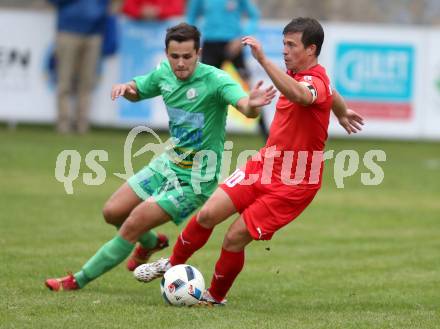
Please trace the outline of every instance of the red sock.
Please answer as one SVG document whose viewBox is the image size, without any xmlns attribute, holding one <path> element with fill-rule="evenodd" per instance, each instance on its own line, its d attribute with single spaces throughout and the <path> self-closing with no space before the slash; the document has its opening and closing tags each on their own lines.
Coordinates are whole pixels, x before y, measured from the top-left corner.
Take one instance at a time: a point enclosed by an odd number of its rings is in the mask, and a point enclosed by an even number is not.
<svg viewBox="0 0 440 329">
<path fill-rule="evenodd" d="M 174 244 L 173 252 L 170 258 L 171 265 L 184 264 L 190 258 L 192 254 L 203 246 L 207 241 L 212 233 L 213 229 L 208 229 L 203 227 L 197 222 L 196 217 L 198 216 L 194 216 L 188 223 L 185 228 L 179 236 L 175 245 Z"/>
<path fill-rule="evenodd" d="M 244 250 L 238 252 L 234 252 L 228 251 L 222 248 L 221 254 L 216 264 L 215 272 L 212 278 L 211 285 L 209 289 L 210 295 L 220 302 L 225 298 L 228 292 L 234 281 L 243 268 L 244 264 L 245 256 Z"/>
</svg>

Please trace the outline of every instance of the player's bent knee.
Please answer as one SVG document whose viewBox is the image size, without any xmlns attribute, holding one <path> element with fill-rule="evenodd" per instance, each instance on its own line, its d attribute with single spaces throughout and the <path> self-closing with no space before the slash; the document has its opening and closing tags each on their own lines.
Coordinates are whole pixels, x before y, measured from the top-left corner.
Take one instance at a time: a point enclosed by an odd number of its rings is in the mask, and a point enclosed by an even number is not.
<svg viewBox="0 0 440 329">
<path fill-rule="evenodd" d="M 215 226 L 216 224 L 215 217 L 213 213 L 213 211 L 211 207 L 205 205 L 200 211 L 197 218 L 197 222 L 201 225 L 207 228 L 211 228 Z"/>
<path fill-rule="evenodd" d="M 102 210 L 102 213 L 104 218 L 107 223 L 112 225 L 116 225 L 120 224 L 120 217 L 116 208 L 112 202 L 106 202 Z"/>
<path fill-rule="evenodd" d="M 223 246 L 226 250 L 230 250 L 234 249 L 239 245 L 241 245 L 241 236 L 238 232 L 232 231 L 228 231 L 224 237 Z"/>
<path fill-rule="evenodd" d="M 119 231 L 119 234 L 125 239 L 133 243 L 137 241 L 140 235 L 143 233 L 142 228 L 139 224 L 135 219 L 134 217 L 128 217 L 126 221 L 124 222 Z"/>
<path fill-rule="evenodd" d="M 121 228 L 121 231 L 129 232 L 131 233 L 137 231 L 138 226 L 136 223 L 136 222 L 133 217 L 128 217 L 126 221 L 124 223 Z"/>
<path fill-rule="evenodd" d="M 245 228 L 243 229 L 229 229 L 225 235 L 222 247 L 227 250 L 230 251 L 236 252 L 240 251 L 244 249 L 246 245 L 252 241 L 252 238 L 246 229 Z"/>
</svg>

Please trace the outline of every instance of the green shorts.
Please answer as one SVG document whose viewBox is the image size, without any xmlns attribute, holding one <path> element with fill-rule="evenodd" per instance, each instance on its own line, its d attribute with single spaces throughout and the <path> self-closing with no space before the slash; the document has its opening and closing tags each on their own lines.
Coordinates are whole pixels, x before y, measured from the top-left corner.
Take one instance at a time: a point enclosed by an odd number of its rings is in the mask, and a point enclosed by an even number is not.
<svg viewBox="0 0 440 329">
<path fill-rule="evenodd" d="M 205 203 L 209 196 L 205 194 L 196 194 L 193 189 L 189 180 L 173 172 L 165 176 L 151 168 L 151 164 L 142 169 L 128 180 L 129 185 L 140 199 L 145 200 L 152 196 L 160 207 L 171 216 L 173 222 L 178 225 L 185 221 L 188 216 Z"/>
</svg>

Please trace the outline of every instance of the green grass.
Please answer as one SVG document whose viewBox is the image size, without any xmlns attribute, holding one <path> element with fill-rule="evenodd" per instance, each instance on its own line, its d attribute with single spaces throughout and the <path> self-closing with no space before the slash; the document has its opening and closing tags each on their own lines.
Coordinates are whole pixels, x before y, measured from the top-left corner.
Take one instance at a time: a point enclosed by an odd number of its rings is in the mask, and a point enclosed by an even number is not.
<svg viewBox="0 0 440 329">
<path fill-rule="evenodd" d="M 331 140 L 326 148 L 335 150 L 350 149 L 358 150 L 362 157 L 368 149 L 384 149 L 388 160 L 381 164 L 386 177 L 380 186 L 365 186 L 361 184 L 361 172 L 370 172 L 362 165 L 355 175 L 346 179 L 344 189 L 337 189 L 332 177 L 334 161 L 327 161 L 324 186 L 312 204 L 299 219 L 281 231 L 269 242 L 255 242 L 247 249 L 247 264 L 230 292 L 228 307 L 213 309 L 182 309 L 166 306 L 161 300 L 158 281 L 145 286 L 137 283 L 121 265 L 79 292 L 55 294 L 43 287 L 44 278 L 62 275 L 68 270 L 76 271 L 101 245 L 115 234 L 114 229 L 104 223 L 100 213 L 103 203 L 123 181 L 111 174 L 123 171 L 123 147 L 126 131 L 101 130 L 85 136 L 56 136 L 49 128 L 19 127 L 15 132 L 0 126 L 0 233 L 1 277 L 0 328 L 244 328 L 366 328 L 440 328 L 440 143 L 434 143 L 361 140 L 355 139 Z M 92 149 L 105 149 L 109 155 L 109 161 L 103 163 L 107 173 L 107 180 L 102 186 L 85 186 L 81 181 L 82 173 L 91 171 L 83 164 L 79 179 L 74 182 L 74 195 L 67 195 L 62 184 L 54 179 L 56 156 L 64 149 L 77 149 L 83 157 Z M 209 283 L 227 222 L 215 231 L 207 246 L 191 259 L 191 263 L 200 269 Z M 235 150 L 258 148 L 262 140 L 251 136 L 229 136 L 235 143 Z M 169 224 L 162 228 L 174 240 L 181 229 Z M 136 159 L 135 169 L 139 169 L 148 158 Z M 170 254 L 168 249 L 159 255 Z"/>
</svg>

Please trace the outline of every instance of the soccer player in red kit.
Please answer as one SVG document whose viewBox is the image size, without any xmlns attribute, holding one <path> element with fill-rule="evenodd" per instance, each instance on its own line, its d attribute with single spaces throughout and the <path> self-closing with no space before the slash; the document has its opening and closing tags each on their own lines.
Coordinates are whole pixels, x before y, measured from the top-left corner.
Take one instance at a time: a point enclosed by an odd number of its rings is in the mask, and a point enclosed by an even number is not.
<svg viewBox="0 0 440 329">
<path fill-rule="evenodd" d="M 243 43 L 251 47 L 252 54 L 269 76 L 281 94 L 276 107 L 276 112 L 270 129 L 269 138 L 264 148 L 241 168 L 234 172 L 213 194 L 198 214 L 193 217 L 180 235 L 169 259 L 161 259 L 153 263 L 142 265 L 135 270 L 135 276 L 138 280 L 147 282 L 162 275 L 171 266 L 185 263 L 190 256 L 205 244 L 216 225 L 238 212 L 238 216 L 229 228 L 223 241 L 222 248 L 209 289 L 203 295 L 202 302 L 211 305 L 224 305 L 226 295 L 244 265 L 244 249 L 252 240 L 270 240 L 275 232 L 298 217 L 311 202 L 321 186 L 323 162 L 323 152 L 328 135 L 327 131 L 332 107 L 341 124 L 349 133 L 359 131 L 363 119 L 353 111 L 347 109 L 343 100 L 337 93 L 333 94 L 329 79 L 324 68 L 317 63 L 324 37 L 323 28 L 317 20 L 309 18 L 295 18 L 285 27 L 283 33 L 284 48 L 283 52 L 287 73 L 268 60 L 263 51 L 261 44 L 253 37 L 243 37 Z"/>
</svg>

